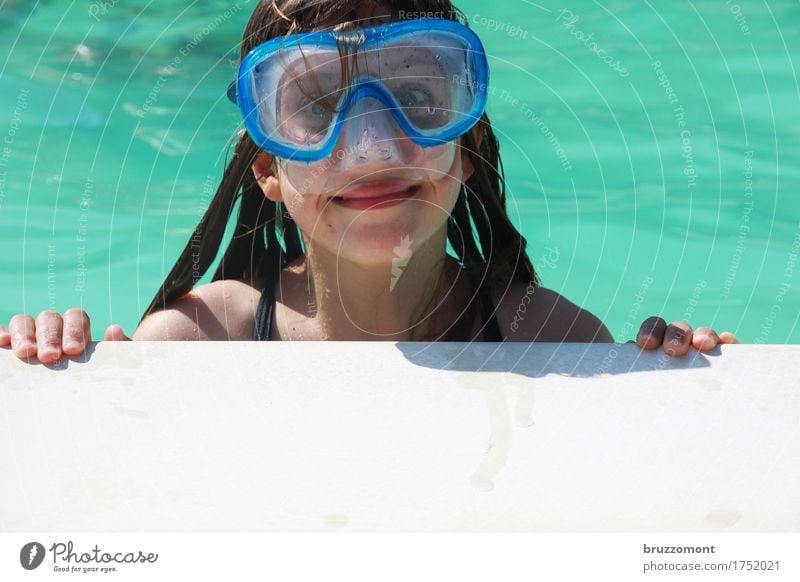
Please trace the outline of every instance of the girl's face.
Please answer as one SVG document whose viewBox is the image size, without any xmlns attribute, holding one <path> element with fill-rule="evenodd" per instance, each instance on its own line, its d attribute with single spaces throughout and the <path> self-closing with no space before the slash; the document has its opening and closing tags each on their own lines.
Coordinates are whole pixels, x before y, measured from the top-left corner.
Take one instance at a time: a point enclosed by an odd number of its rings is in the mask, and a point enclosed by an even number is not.
<svg viewBox="0 0 800 582">
<path fill-rule="evenodd" d="M 296 179 L 290 180 L 283 168 L 265 153 L 258 157 L 253 169 L 266 196 L 276 202 L 282 202 L 304 235 L 306 246 L 321 247 L 340 258 L 364 265 L 385 265 L 429 243 L 442 244 L 443 253 L 447 224 L 462 187 L 473 171 L 468 152 L 460 146 L 462 140 L 456 140 L 452 163 L 441 153 L 446 147 L 418 148 L 412 155 L 408 139 L 393 121 L 374 124 L 382 135 L 373 136 L 377 140 L 389 138 L 400 153 L 408 154 L 397 158 L 407 160 L 409 167 L 438 169 L 427 178 L 420 178 L 421 172 L 405 172 L 406 178 L 385 172 L 397 168 L 397 159 L 391 164 L 378 156 L 368 164 L 346 174 L 345 188 L 330 193 L 300 192 L 293 184 L 299 184 Z M 356 16 L 358 21 L 369 22 L 372 26 L 390 22 L 391 9 L 386 4 L 365 2 Z M 338 164 L 342 156 L 353 155 L 352 150 L 340 142 L 330 158 L 332 164 Z M 355 134 L 361 135 L 365 131 L 360 126 Z"/>
<path fill-rule="evenodd" d="M 307 247 L 310 243 L 343 259 L 364 265 L 385 265 L 423 246 L 429 241 L 434 243 L 444 239 L 446 226 L 463 184 L 472 175 L 473 168 L 467 151 L 458 145 L 451 166 L 440 179 L 422 182 L 411 182 L 404 180 L 380 179 L 380 165 L 372 165 L 365 177 L 370 179 L 328 195 L 301 193 L 292 185 L 279 164 L 272 164 L 272 158 L 266 154 L 261 155 L 253 166 L 253 170 L 265 195 L 274 202 L 282 202 L 303 233 Z"/>
</svg>

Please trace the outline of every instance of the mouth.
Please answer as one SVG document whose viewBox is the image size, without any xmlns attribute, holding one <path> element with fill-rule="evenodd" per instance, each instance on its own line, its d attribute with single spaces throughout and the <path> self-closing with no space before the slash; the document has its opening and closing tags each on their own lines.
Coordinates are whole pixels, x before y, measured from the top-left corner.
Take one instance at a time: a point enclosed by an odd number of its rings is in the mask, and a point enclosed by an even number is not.
<svg viewBox="0 0 800 582">
<path fill-rule="evenodd" d="M 406 182 L 392 181 L 384 181 L 358 185 L 331 199 L 335 205 L 357 210 L 381 210 L 395 206 L 415 197 L 423 187 L 419 184 L 410 184 Z"/>
</svg>

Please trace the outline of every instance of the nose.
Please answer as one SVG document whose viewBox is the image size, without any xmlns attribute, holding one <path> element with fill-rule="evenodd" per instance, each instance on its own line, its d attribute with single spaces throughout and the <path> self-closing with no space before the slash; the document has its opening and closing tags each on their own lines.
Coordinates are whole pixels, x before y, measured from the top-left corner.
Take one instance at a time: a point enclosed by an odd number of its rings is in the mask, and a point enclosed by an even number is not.
<svg viewBox="0 0 800 582">
<path fill-rule="evenodd" d="M 380 101 L 368 96 L 357 101 L 349 112 L 343 128 L 342 137 L 347 159 L 356 164 L 366 164 L 372 162 L 386 162 L 400 157 L 400 143 L 402 132 L 394 120 L 388 108 Z"/>
</svg>

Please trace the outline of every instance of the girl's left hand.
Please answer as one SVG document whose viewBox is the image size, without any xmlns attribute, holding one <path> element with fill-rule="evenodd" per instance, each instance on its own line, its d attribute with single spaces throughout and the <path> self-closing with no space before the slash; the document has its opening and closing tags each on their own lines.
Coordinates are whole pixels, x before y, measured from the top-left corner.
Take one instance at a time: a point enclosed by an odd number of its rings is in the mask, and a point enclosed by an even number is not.
<svg viewBox="0 0 800 582">
<path fill-rule="evenodd" d="M 663 318 L 653 316 L 643 322 L 637 335 L 636 343 L 641 349 L 652 350 L 662 346 L 666 354 L 673 357 L 679 357 L 688 353 L 690 347 L 703 351 L 713 350 L 718 344 L 725 344 L 740 343 L 739 339 L 731 332 L 725 332 L 718 334 L 712 329 L 708 327 L 701 327 L 693 331 L 691 326 L 686 322 L 681 321 L 672 323 L 668 325 Z"/>
</svg>

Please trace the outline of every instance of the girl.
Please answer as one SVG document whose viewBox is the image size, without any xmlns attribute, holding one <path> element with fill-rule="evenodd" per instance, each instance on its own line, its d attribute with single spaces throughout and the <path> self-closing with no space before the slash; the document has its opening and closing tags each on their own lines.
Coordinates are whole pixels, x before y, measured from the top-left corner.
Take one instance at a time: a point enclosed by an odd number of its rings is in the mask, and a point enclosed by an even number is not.
<svg viewBox="0 0 800 582">
<path fill-rule="evenodd" d="M 145 312 L 133 336 L 134 340 L 329 340 L 610 342 L 614 340 L 600 319 L 542 286 L 526 253 L 526 241 L 508 219 L 499 146 L 485 110 L 489 68 L 478 37 L 463 24 L 467 19 L 446 0 L 396 0 L 384 3 L 359 0 L 264 0 L 257 5 L 243 35 L 239 77 L 228 93 L 241 109 L 245 126 L 213 200 L 184 251 Z M 89 318 L 83 310 L 71 309 L 62 316 L 48 310 L 37 317 L 15 315 L 7 330 L 0 327 L 0 345 L 10 344 L 17 355 L 47 362 L 82 353 L 90 336 Z M 728 333 L 719 336 L 712 330 L 651 318 L 643 323 L 636 342 L 648 350 L 662 345 L 669 355 L 685 355 L 691 345 L 704 351 L 737 339 Z M 241 199 L 234 234 L 209 285 L 194 286 L 216 257 L 236 199 Z M 105 340 L 128 339 L 118 326 L 108 327 Z"/>
</svg>

